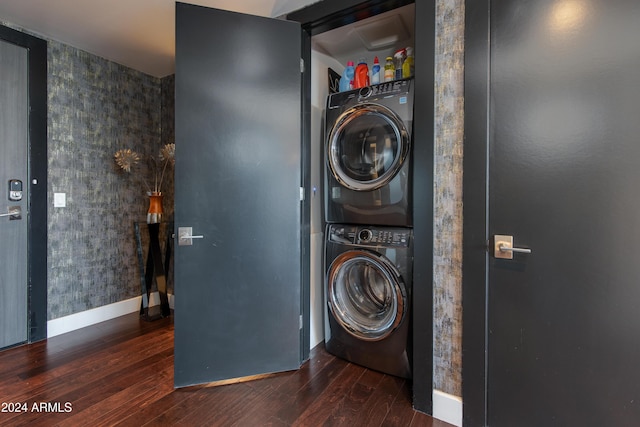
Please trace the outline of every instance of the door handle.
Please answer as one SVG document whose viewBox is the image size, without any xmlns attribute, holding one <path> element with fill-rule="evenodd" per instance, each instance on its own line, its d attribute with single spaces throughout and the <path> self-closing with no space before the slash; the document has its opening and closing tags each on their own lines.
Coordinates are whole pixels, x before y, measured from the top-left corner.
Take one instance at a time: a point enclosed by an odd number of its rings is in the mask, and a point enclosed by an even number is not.
<svg viewBox="0 0 640 427">
<path fill-rule="evenodd" d="M 205 237 L 202 235 L 193 235 L 192 227 L 178 227 L 178 246 L 193 245 L 193 239 L 202 239 Z"/>
<path fill-rule="evenodd" d="M 502 252 L 508 251 L 506 252 L 524 253 L 528 253 L 528 254 L 532 253 L 531 249 L 525 248 L 516 248 L 508 247 L 504 244 L 500 244 L 498 249 Z"/>
<path fill-rule="evenodd" d="M 21 219 L 21 207 L 19 206 L 12 206 L 14 207 L 10 207 L 7 209 L 7 213 L 0 214 L 0 217 L 10 217 L 10 220 L 17 219 Z"/>
<path fill-rule="evenodd" d="M 521 253 L 528 254 L 532 253 L 532 250 L 528 248 L 523 248 L 513 247 L 513 236 L 503 235 L 494 235 L 494 257 L 500 259 L 513 259 L 513 253 Z"/>
</svg>

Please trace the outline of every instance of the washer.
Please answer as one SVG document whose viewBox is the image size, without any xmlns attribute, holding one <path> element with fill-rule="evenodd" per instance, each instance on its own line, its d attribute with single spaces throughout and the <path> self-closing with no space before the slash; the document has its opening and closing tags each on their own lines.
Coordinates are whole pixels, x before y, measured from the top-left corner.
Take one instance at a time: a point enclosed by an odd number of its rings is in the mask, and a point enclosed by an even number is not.
<svg viewBox="0 0 640 427">
<path fill-rule="evenodd" d="M 406 378 L 411 378 L 410 345 L 411 341 L 410 314 L 412 286 L 412 271 L 413 255 L 412 230 L 408 228 L 380 227 L 355 225 L 328 224 L 325 245 L 325 295 L 326 299 L 325 322 L 325 345 L 328 352 L 357 364 L 385 373 Z"/>
<path fill-rule="evenodd" d="M 330 223 L 344 223 L 404 226 L 412 226 L 411 179 L 410 164 L 414 90 L 413 79 L 405 79 L 366 87 L 352 91 L 333 94 L 327 98 L 325 128 L 325 222 Z"/>
</svg>

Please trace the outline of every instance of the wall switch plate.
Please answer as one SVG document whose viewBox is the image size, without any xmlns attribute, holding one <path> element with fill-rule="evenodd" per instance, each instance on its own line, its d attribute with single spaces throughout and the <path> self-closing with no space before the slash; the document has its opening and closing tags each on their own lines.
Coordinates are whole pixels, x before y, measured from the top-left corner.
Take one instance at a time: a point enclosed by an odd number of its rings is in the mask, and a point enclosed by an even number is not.
<svg viewBox="0 0 640 427">
<path fill-rule="evenodd" d="M 66 207 L 66 193 L 54 193 L 54 207 Z"/>
</svg>

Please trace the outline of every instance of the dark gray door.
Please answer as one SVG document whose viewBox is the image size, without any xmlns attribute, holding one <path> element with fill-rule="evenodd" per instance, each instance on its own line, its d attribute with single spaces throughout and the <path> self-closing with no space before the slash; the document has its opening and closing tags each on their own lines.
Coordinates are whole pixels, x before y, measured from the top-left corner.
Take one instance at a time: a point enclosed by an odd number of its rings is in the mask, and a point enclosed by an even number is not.
<svg viewBox="0 0 640 427">
<path fill-rule="evenodd" d="M 495 426 L 636 426 L 640 420 L 640 255 L 635 248 L 640 238 L 640 124 L 638 107 L 640 98 L 640 3 L 636 0 L 539 0 L 533 1 L 495 0 L 491 3 L 489 177 L 489 236 L 513 235 L 513 246 L 531 249 L 531 254 L 516 253 L 512 260 L 494 258 L 490 242 L 488 297 L 488 425 Z"/>
<path fill-rule="evenodd" d="M 0 186 L 0 283 L 0 348 L 6 347 L 27 341 L 28 337 L 27 233 L 27 221 L 20 218 L 26 214 L 28 181 L 27 182 L 28 141 L 28 52 L 25 48 L 0 40 Z M 23 191 L 21 200 L 10 200 L 10 191 L 9 180 L 21 180 Z M 18 216 L 9 214 L 18 211 L 22 213 Z"/>
<path fill-rule="evenodd" d="M 175 263 L 175 386 L 182 386 L 293 369 L 300 367 L 301 301 L 301 70 L 300 66 L 301 28 L 295 23 L 222 11 L 178 3 L 177 8 L 176 37 L 176 144 L 175 221 L 178 234 Z M 191 235 L 203 238 L 179 238 L 189 232 L 180 227 L 191 227 Z"/>
</svg>

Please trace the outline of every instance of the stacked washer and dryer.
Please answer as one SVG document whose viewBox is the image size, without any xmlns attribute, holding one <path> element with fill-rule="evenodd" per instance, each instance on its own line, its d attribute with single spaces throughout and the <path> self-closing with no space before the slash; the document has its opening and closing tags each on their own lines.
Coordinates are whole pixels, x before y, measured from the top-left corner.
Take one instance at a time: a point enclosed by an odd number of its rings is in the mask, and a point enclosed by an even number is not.
<svg viewBox="0 0 640 427">
<path fill-rule="evenodd" d="M 411 308 L 413 256 L 411 155 L 413 114 L 413 79 L 404 79 L 370 86 L 355 90 L 329 95 L 326 106 L 325 161 L 325 187 L 324 196 L 326 229 L 324 262 L 326 307 L 325 312 L 325 345 L 328 352 L 371 369 L 406 378 L 411 378 Z"/>
</svg>

